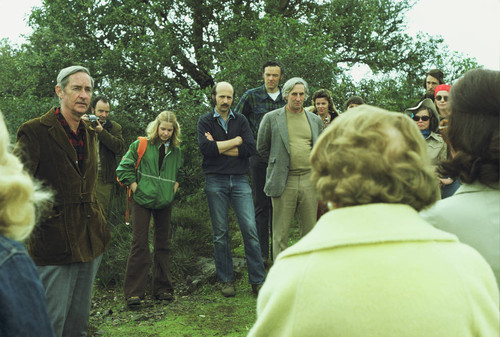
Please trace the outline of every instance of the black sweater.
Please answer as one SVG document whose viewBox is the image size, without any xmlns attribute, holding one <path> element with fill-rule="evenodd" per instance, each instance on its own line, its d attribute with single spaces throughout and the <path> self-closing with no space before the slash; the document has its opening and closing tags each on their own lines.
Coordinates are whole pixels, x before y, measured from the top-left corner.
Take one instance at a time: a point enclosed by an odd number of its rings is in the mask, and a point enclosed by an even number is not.
<svg viewBox="0 0 500 337">
<path fill-rule="evenodd" d="M 203 160 L 202 167 L 205 174 L 248 174 L 248 158 L 252 155 L 256 154 L 256 144 L 247 119 L 241 114 L 232 112 L 236 118 L 228 117 L 227 124 L 227 133 L 214 115 L 214 110 L 200 117 L 198 123 L 198 144 L 203 155 Z M 243 143 L 238 147 L 238 156 L 234 157 L 220 154 L 217 146 L 216 141 L 225 141 L 236 137 L 239 136 L 243 139 Z M 209 141 L 204 134 L 209 131 L 215 141 Z"/>
</svg>

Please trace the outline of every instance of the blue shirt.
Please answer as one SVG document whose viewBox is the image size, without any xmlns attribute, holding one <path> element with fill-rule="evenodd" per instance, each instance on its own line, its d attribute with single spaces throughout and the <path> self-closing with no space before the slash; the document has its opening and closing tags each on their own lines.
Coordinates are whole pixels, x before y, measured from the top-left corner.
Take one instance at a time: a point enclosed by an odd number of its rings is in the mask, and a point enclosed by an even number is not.
<svg viewBox="0 0 500 337">
<path fill-rule="evenodd" d="M 220 125 L 221 125 L 227 134 L 228 130 L 228 126 L 227 126 L 230 119 L 234 119 L 235 118 L 234 114 L 231 109 L 227 117 L 227 120 L 223 120 L 225 119 L 218 113 L 216 109 L 214 109 L 214 112 L 213 117 L 217 119 Z"/>
<path fill-rule="evenodd" d="M 236 113 L 233 114 L 234 118 L 227 118 L 226 123 L 227 130 L 223 127 L 219 117 L 212 111 L 199 118 L 197 127 L 198 135 L 198 144 L 203 157 L 202 167 L 205 174 L 248 175 L 249 157 L 256 154 L 255 139 L 254 139 L 247 120 L 243 115 Z M 243 143 L 238 148 L 238 157 L 228 156 L 220 153 L 217 145 L 217 141 L 225 141 L 234 138 L 238 136 L 242 137 Z M 214 141 L 209 141 L 205 135 L 208 131 L 213 137 Z"/>
<path fill-rule="evenodd" d="M 0 336 L 24 336 L 53 337 L 54 333 L 50 321 L 46 305 L 45 291 L 41 283 L 33 262 L 28 255 L 23 245 L 0 234 Z"/>
</svg>

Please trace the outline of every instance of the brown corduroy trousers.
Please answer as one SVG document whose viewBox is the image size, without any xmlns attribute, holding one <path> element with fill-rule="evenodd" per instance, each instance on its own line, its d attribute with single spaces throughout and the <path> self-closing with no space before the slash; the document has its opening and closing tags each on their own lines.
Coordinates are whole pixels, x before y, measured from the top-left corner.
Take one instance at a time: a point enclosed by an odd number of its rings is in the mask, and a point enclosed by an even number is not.
<svg viewBox="0 0 500 337">
<path fill-rule="evenodd" d="M 153 296 L 174 292 L 171 273 L 170 269 L 171 265 L 171 251 L 170 247 L 171 225 L 171 216 L 172 206 L 170 205 L 163 209 L 147 209 L 134 202 L 132 204 L 132 215 L 133 237 L 131 249 L 128 259 L 125 275 L 124 288 L 125 299 L 136 295 L 143 299 L 145 294 L 145 290 L 151 261 L 148 236 L 150 219 L 152 214 L 154 221 L 154 242 L 153 265 Z"/>
</svg>

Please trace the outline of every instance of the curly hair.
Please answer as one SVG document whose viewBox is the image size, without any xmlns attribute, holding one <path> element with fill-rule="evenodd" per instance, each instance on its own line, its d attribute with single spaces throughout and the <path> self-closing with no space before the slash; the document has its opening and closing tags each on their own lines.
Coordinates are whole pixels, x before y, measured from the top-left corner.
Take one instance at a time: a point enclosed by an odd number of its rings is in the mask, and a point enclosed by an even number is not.
<svg viewBox="0 0 500 337">
<path fill-rule="evenodd" d="M 319 89 L 313 93 L 312 98 L 313 109 L 312 112 L 316 114 L 317 114 L 317 110 L 315 104 L 316 99 L 321 98 L 325 98 L 328 102 L 328 111 L 329 113 L 334 115 L 338 115 L 338 112 L 334 105 L 332 95 L 330 91 L 326 89 Z"/>
<path fill-rule="evenodd" d="M 3 186 L 0 190 L 0 233 L 7 237 L 16 240 L 23 240 L 30 234 L 34 226 L 39 215 L 37 211 L 41 210 L 40 206 L 50 200 L 52 194 L 49 190 L 41 191 L 41 184 L 37 183 L 23 170 L 23 166 L 20 160 L 10 152 L 10 141 L 8 132 L 4 120 L 3 115 L 0 111 L 0 186 Z"/>
<path fill-rule="evenodd" d="M 338 207 L 343 207 L 374 203 L 399 203 L 409 205 L 418 211 L 435 202 L 439 197 L 439 189 L 433 168 L 426 154 L 426 145 L 417 126 L 408 116 L 367 105 L 358 106 L 356 114 L 343 114 L 328 128 L 322 133 L 311 154 L 312 178 L 320 195 L 322 200 L 333 203 Z"/>
<path fill-rule="evenodd" d="M 181 138 L 181 131 L 179 123 L 177 121 L 176 115 L 171 111 L 163 111 L 156 117 L 154 121 L 150 122 L 147 127 L 146 130 L 147 135 L 151 142 L 151 143 L 155 144 L 159 141 L 158 130 L 159 125 L 163 122 L 169 122 L 173 124 L 174 130 L 172 135 L 170 141 L 171 146 L 178 148 L 180 146 Z"/>
<path fill-rule="evenodd" d="M 500 71 L 480 69 L 475 69 L 469 71 L 454 84 L 450 92 L 450 104 L 451 112 L 447 132 L 447 138 L 456 156 L 442 163 L 440 173 L 451 177 L 458 178 L 465 183 L 472 183 L 477 181 L 484 185 L 497 189 L 500 187 L 499 180 L 500 169 L 499 165 L 500 149 L 499 123 L 500 107 Z"/>
</svg>

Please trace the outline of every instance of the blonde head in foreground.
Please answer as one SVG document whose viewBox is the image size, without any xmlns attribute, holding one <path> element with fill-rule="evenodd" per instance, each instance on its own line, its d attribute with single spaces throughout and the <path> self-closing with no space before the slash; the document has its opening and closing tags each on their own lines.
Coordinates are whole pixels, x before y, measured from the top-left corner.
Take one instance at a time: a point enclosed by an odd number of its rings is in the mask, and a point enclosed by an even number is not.
<svg viewBox="0 0 500 337">
<path fill-rule="evenodd" d="M 416 125 L 408 116 L 367 105 L 358 106 L 355 112 L 341 115 L 322 133 L 311 154 L 312 178 L 323 201 L 332 203 L 334 208 L 375 203 L 396 203 L 409 205 L 418 211 L 435 202 L 439 197 L 438 184 L 432 167 L 426 155 L 426 144 Z"/>
<path fill-rule="evenodd" d="M 36 205 L 45 201 L 52 195 L 48 192 L 41 192 L 28 174 L 23 170 L 23 166 L 18 158 L 11 153 L 10 142 L 9 135 L 4 120 L 3 115 L 0 111 L 0 187 L 0 223 L 0 233 L 9 238 L 16 240 L 22 240 L 30 234 L 36 222 Z"/>
</svg>

